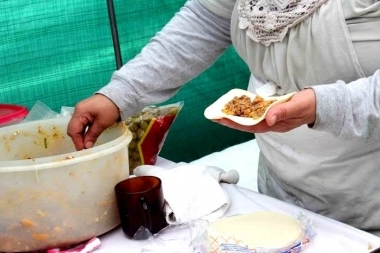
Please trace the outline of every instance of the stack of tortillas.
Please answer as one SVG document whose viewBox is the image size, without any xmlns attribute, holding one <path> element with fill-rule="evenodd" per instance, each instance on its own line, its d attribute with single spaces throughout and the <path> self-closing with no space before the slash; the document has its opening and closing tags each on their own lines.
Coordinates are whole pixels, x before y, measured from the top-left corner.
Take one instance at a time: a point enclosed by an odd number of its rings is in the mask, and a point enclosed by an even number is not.
<svg viewBox="0 0 380 253">
<path fill-rule="evenodd" d="M 305 236 L 305 230 L 299 220 L 290 216 L 276 212 L 268 211 L 261 211 L 252 213 L 223 218 L 211 224 L 207 231 L 210 248 L 208 252 L 216 253 L 227 252 L 256 252 L 256 250 L 268 250 L 268 252 L 279 252 L 274 250 L 286 250 L 300 243 Z"/>
</svg>

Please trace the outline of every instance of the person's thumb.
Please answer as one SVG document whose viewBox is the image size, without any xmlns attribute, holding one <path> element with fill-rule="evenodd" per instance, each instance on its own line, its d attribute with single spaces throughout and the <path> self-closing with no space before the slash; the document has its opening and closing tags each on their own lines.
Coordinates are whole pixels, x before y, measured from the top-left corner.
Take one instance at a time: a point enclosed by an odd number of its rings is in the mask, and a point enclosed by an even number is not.
<svg viewBox="0 0 380 253">
<path fill-rule="evenodd" d="M 85 149 L 88 149 L 93 147 L 101 133 L 107 128 L 95 121 L 92 125 L 89 126 L 84 136 L 84 145 Z"/>
<path fill-rule="evenodd" d="M 272 126 L 278 122 L 284 120 L 288 118 L 289 104 L 290 103 L 284 103 L 276 106 L 275 106 L 269 110 L 266 116 L 266 123 L 269 125 L 267 126 Z"/>
</svg>

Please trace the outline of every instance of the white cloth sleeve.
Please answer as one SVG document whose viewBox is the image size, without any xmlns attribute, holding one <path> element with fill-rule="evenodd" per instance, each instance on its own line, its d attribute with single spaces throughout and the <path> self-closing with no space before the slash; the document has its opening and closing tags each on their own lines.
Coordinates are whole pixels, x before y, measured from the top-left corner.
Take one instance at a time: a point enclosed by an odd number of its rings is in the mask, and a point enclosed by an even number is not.
<svg viewBox="0 0 380 253">
<path fill-rule="evenodd" d="M 365 141 L 369 139 L 380 139 L 380 69 L 371 76 L 367 78 L 362 78 L 346 84 L 345 82 L 339 80 L 336 84 L 314 86 L 310 87 L 316 92 L 317 109 L 317 119 L 312 129 L 326 131 L 332 133 L 335 137 L 346 139 L 361 139 Z"/>
<path fill-rule="evenodd" d="M 214 63 L 219 56 L 231 45 L 230 32 L 230 20 L 219 16 L 209 11 L 200 4 L 198 0 L 192 0 L 187 2 L 183 8 L 178 12 L 160 32 L 158 32 L 136 57 L 127 63 L 119 70 L 114 73 L 109 84 L 102 88 L 97 92 L 108 97 L 119 107 L 122 119 L 132 115 L 140 111 L 146 105 L 164 102 L 175 94 L 182 85 L 198 75 Z"/>
<path fill-rule="evenodd" d="M 235 6 L 236 2 L 236 0 L 200 0 L 200 3 L 206 7 L 207 9 L 216 14 L 222 17 L 226 18 L 230 18 L 232 14 L 234 6 Z"/>
</svg>

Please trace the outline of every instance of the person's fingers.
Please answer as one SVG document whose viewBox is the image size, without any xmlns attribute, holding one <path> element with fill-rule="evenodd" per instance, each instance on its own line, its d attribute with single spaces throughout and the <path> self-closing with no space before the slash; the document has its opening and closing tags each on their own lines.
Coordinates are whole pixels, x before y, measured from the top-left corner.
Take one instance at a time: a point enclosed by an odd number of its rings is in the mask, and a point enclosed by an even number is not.
<svg viewBox="0 0 380 253">
<path fill-rule="evenodd" d="M 254 133 L 258 133 L 267 132 L 269 128 L 266 122 L 264 121 L 262 121 L 255 125 L 251 126 L 249 126 L 241 125 L 227 118 L 221 118 L 223 119 L 214 120 L 214 122 L 216 122 L 224 126 L 238 130 L 246 132 Z"/>
<path fill-rule="evenodd" d="M 97 140 L 98 138 L 105 129 L 109 127 L 108 125 L 103 125 L 98 121 L 94 121 L 94 123 L 88 127 L 87 131 L 85 132 L 83 140 L 84 146 L 87 149 L 92 148 Z"/>
<path fill-rule="evenodd" d="M 119 110 L 117 106 L 113 101 L 106 97 L 102 95 L 95 95 L 97 106 L 93 105 L 96 109 L 93 114 L 94 120 L 89 124 L 84 136 L 84 145 L 86 149 L 92 148 L 100 135 L 105 130 L 113 124 L 119 119 L 120 115 Z"/>
<path fill-rule="evenodd" d="M 224 126 L 242 131 L 248 132 L 252 131 L 252 126 L 247 126 L 241 125 L 227 118 L 221 118 L 213 121 L 216 122 Z"/>
<path fill-rule="evenodd" d="M 68 125 L 67 133 L 72 139 L 75 146 L 77 150 L 81 150 L 85 148 L 91 148 L 94 144 L 101 133 L 107 128 L 117 121 L 120 115 L 118 107 L 108 98 L 102 95 L 97 94 L 92 97 L 82 101 L 77 104 L 71 119 Z"/>
<path fill-rule="evenodd" d="M 77 126 L 73 126 L 72 125 L 70 133 L 69 131 L 68 134 L 71 138 L 73 142 L 76 149 L 77 150 L 83 150 L 84 148 L 83 136 L 82 133 L 76 132 L 72 132 L 76 130 L 73 130 L 78 128 Z"/>
<path fill-rule="evenodd" d="M 84 133 L 86 128 L 88 124 L 89 123 L 87 119 L 81 119 L 74 111 L 74 113 L 68 124 L 67 132 L 68 136 L 70 136 L 73 142 L 76 149 L 77 150 L 82 150 L 85 148 L 84 145 Z"/>
<path fill-rule="evenodd" d="M 293 109 L 292 103 L 283 103 L 285 104 L 281 104 L 274 107 L 269 110 L 266 116 L 266 123 L 269 125 L 267 126 L 272 126 L 277 123 L 276 122 L 288 119 L 289 117 L 289 110 L 291 113 L 294 108 Z"/>
<path fill-rule="evenodd" d="M 315 103 L 316 105 L 314 91 L 311 89 L 306 89 L 296 94 L 288 101 L 282 104 L 275 106 L 268 111 L 266 117 L 266 122 L 268 126 L 272 126 L 281 121 L 285 121 L 291 119 L 294 121 L 298 121 L 301 124 L 307 124 L 311 123 L 315 121 Z"/>
</svg>

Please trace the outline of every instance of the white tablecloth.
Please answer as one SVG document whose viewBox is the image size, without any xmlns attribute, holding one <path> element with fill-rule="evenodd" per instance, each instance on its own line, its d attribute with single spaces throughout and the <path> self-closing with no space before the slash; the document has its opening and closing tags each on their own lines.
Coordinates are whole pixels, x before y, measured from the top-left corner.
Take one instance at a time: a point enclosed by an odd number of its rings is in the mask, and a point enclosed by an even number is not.
<svg viewBox="0 0 380 253">
<path fill-rule="evenodd" d="M 320 216 L 299 208 L 241 187 L 233 185 L 223 184 L 223 187 L 231 197 L 231 206 L 226 215 L 238 214 L 262 210 L 271 210 L 285 213 L 291 215 L 296 215 L 301 212 L 312 220 L 316 231 L 315 235 L 308 246 L 303 252 L 308 253 L 331 253 L 362 253 L 369 252 L 369 248 L 380 247 L 380 238 L 333 220 Z M 120 228 L 100 237 L 102 244 L 101 248 L 96 251 L 96 253 L 116 253 L 120 252 L 136 253 L 141 252 L 141 248 L 145 242 L 143 241 L 134 241 L 126 238 Z"/>
<path fill-rule="evenodd" d="M 316 231 L 315 235 L 308 246 L 303 252 L 308 253 L 366 253 L 372 248 L 380 247 L 380 238 L 331 219 L 321 216 L 300 208 L 267 196 L 257 193 L 254 188 L 249 189 L 236 185 L 222 184 L 222 186 L 230 196 L 231 201 L 231 205 L 225 216 L 252 212 L 262 210 L 269 210 L 281 212 L 293 216 L 303 213 L 307 217 L 312 220 Z M 144 245 L 148 241 L 137 241 L 126 238 L 123 233 L 120 227 L 100 237 L 102 245 L 95 253 L 139 253 Z M 241 146 L 247 153 L 247 146 L 256 150 L 255 145 L 250 142 L 230 148 L 226 151 L 216 153 L 204 159 L 200 159 L 194 163 L 209 165 L 219 165 L 216 163 L 210 164 L 211 161 L 221 161 L 214 157 L 222 157 L 226 160 L 230 159 L 226 154 L 230 153 L 235 154 Z M 160 158 L 157 165 L 169 169 L 176 164 Z M 247 174 L 252 175 L 252 171 L 238 171 Z M 250 178 L 249 182 L 252 182 Z"/>
</svg>

